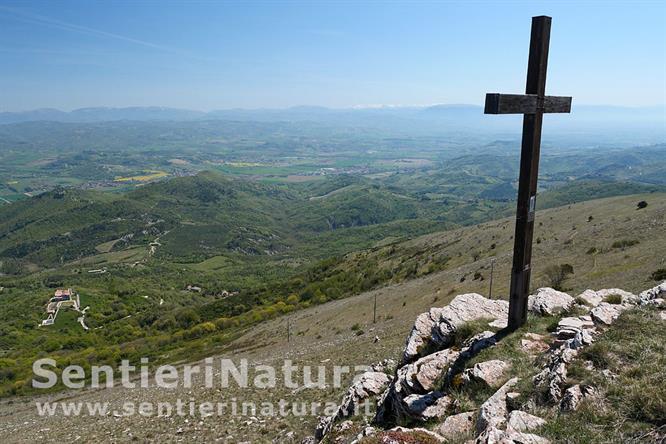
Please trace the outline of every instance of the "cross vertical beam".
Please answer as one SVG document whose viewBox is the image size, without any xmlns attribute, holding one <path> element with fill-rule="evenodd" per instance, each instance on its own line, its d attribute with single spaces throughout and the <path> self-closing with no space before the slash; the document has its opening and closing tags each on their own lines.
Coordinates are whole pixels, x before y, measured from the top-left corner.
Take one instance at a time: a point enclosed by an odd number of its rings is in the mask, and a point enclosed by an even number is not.
<svg viewBox="0 0 666 444">
<path fill-rule="evenodd" d="M 547 68 L 551 23 L 551 17 L 541 16 L 532 18 L 532 24 L 526 88 L 526 94 L 535 94 L 537 98 L 537 108 L 535 114 L 524 114 L 517 209 L 514 242 L 514 253 L 511 279 L 508 327 L 515 330 L 526 322 L 528 297 L 531 272 L 531 262 L 539 162 Z"/>
<path fill-rule="evenodd" d="M 542 123 L 544 113 L 569 113 L 571 109 L 571 97 L 546 96 L 545 92 L 551 23 L 551 17 L 541 16 L 532 18 L 532 23 L 526 89 L 526 95 L 504 94 L 486 94 L 485 114 L 524 114 L 516 220 L 514 240 L 514 252 L 511 279 L 508 327 L 513 330 L 518 328 L 526 322 L 531 270 L 532 242 L 533 238 Z"/>
</svg>

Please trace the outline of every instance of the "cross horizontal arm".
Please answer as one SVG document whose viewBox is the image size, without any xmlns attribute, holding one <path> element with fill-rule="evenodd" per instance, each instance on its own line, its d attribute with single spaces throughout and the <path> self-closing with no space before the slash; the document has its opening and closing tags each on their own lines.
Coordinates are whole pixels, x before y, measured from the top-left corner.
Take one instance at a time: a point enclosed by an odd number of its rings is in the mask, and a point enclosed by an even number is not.
<svg viewBox="0 0 666 444">
<path fill-rule="evenodd" d="M 523 95 L 517 94 L 510 94 L 488 93 L 486 97 L 484 114 L 535 114 L 538 110 L 539 97 L 535 94 L 527 94 Z M 541 111 L 545 113 L 569 113 L 571 110 L 572 97 L 548 96 L 544 96 Z"/>
</svg>

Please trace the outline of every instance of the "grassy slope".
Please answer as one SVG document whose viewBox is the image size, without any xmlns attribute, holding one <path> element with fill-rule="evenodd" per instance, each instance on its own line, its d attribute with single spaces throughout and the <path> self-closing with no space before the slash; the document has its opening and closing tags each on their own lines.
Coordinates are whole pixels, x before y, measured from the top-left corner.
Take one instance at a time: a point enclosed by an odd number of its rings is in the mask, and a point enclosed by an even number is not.
<svg viewBox="0 0 666 444">
<path fill-rule="evenodd" d="M 318 365 L 323 361 L 328 364 L 364 365 L 389 357 L 397 357 L 416 315 L 432 306 L 446 304 L 454 295 L 472 291 L 487 294 L 489 259 L 496 258 L 495 295 L 504 297 L 507 291 L 511 248 L 512 224 L 510 220 L 500 220 L 477 226 L 424 236 L 411 241 L 379 247 L 349 256 L 342 266 L 353 268 L 358 264 L 384 254 L 394 247 L 395 261 L 424 261 L 432 254 L 446 254 L 450 259 L 445 269 L 358 295 L 320 305 L 260 324 L 232 343 L 215 341 L 216 334 L 193 341 L 184 355 L 175 355 L 190 360 L 218 353 L 237 358 L 244 357 L 253 362 L 280 363 L 282 359 L 292 359 L 298 364 Z M 618 287 L 638 291 L 654 285 L 649 276 L 655 269 L 663 267 L 662 257 L 654 253 L 666 248 L 666 194 L 651 194 L 599 200 L 538 212 L 536 237 L 541 238 L 541 243 L 535 245 L 534 287 L 547 283 L 543 271 L 549 264 L 570 263 L 576 271 L 565 284 L 574 295 L 586 288 Z M 187 439 L 210 439 L 229 433 L 229 442 L 235 442 L 233 436 L 256 442 L 266 442 L 285 429 L 296 431 L 295 442 L 313 430 L 316 419 L 287 417 L 268 421 L 264 424 L 224 421 L 209 421 L 198 427 L 184 422 L 185 417 L 169 422 L 126 420 L 120 427 L 110 418 L 96 421 L 94 426 L 82 418 L 70 418 L 52 427 L 54 437 L 66 438 L 67 427 L 76 428 L 76 434 L 90 438 L 106 431 L 121 439 L 121 431 L 129 427 L 138 438 L 176 437 L 175 431 L 182 426 Z M 190 396 L 200 401 L 238 398 L 261 400 L 270 399 L 338 401 L 345 387 L 297 392 L 281 389 L 275 391 L 230 389 L 221 394 L 195 388 Z M 34 437 L 34 430 L 21 424 L 32 415 L 33 406 L 20 404 L 1 408 L 1 414 L 9 414 L 6 422 L 24 438 Z M 128 397 L 161 400 L 165 395 L 152 391 L 129 392 L 121 388 L 98 394 L 76 394 L 78 399 L 120 402 Z M 624 250 L 610 247 L 617 239 L 635 239 L 640 243 Z M 378 301 L 378 322 L 372 325 L 372 308 L 375 295 Z M 286 343 L 286 319 L 291 323 L 292 343 Z M 635 203 L 646 199 L 649 204 L 645 210 L 636 210 Z M 602 252 L 595 256 L 584 254 L 593 246 Z M 484 281 L 472 279 L 477 270 L 484 276 Z M 358 335 L 352 329 L 357 323 L 364 334 Z M 380 262 L 388 267 L 391 261 L 384 259 Z M 382 340 L 378 343 L 372 343 L 375 335 Z M 473 253 L 478 253 L 478 260 L 474 261 Z"/>
</svg>

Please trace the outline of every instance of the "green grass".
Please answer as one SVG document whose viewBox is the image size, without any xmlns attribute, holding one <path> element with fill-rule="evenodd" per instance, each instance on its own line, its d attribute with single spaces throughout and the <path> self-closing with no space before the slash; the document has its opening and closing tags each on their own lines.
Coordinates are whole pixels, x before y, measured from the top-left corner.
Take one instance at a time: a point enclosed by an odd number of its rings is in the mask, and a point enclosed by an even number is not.
<svg viewBox="0 0 666 444">
<path fill-rule="evenodd" d="M 657 310 L 637 309 L 624 312 L 609 329 L 604 332 L 593 345 L 584 350 L 572 367 L 569 383 L 588 383 L 597 387 L 602 398 L 585 402 L 575 413 L 562 413 L 551 418 L 543 431 L 544 436 L 557 441 L 582 442 L 647 442 L 656 439 L 660 432 L 663 439 L 663 430 L 666 425 L 666 331 L 666 322 L 660 319 Z M 584 360 L 591 360 L 597 368 L 594 372 L 585 369 Z M 608 370 L 618 377 L 608 378 L 601 374 L 600 370 Z"/>
</svg>

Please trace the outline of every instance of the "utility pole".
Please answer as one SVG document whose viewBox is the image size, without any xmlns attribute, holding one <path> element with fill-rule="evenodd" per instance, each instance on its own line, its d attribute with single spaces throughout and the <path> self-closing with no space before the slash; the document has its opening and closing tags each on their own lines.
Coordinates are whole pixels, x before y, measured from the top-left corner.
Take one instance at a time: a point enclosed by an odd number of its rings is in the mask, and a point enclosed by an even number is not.
<svg viewBox="0 0 666 444">
<path fill-rule="evenodd" d="M 373 324 L 376 323 L 377 302 L 377 295 L 375 292 L 374 299 L 373 316 Z"/>
<path fill-rule="evenodd" d="M 489 285 L 489 299 L 492 299 L 493 282 L 494 268 L 495 259 L 493 257 L 491 260 L 490 282 Z"/>
</svg>

